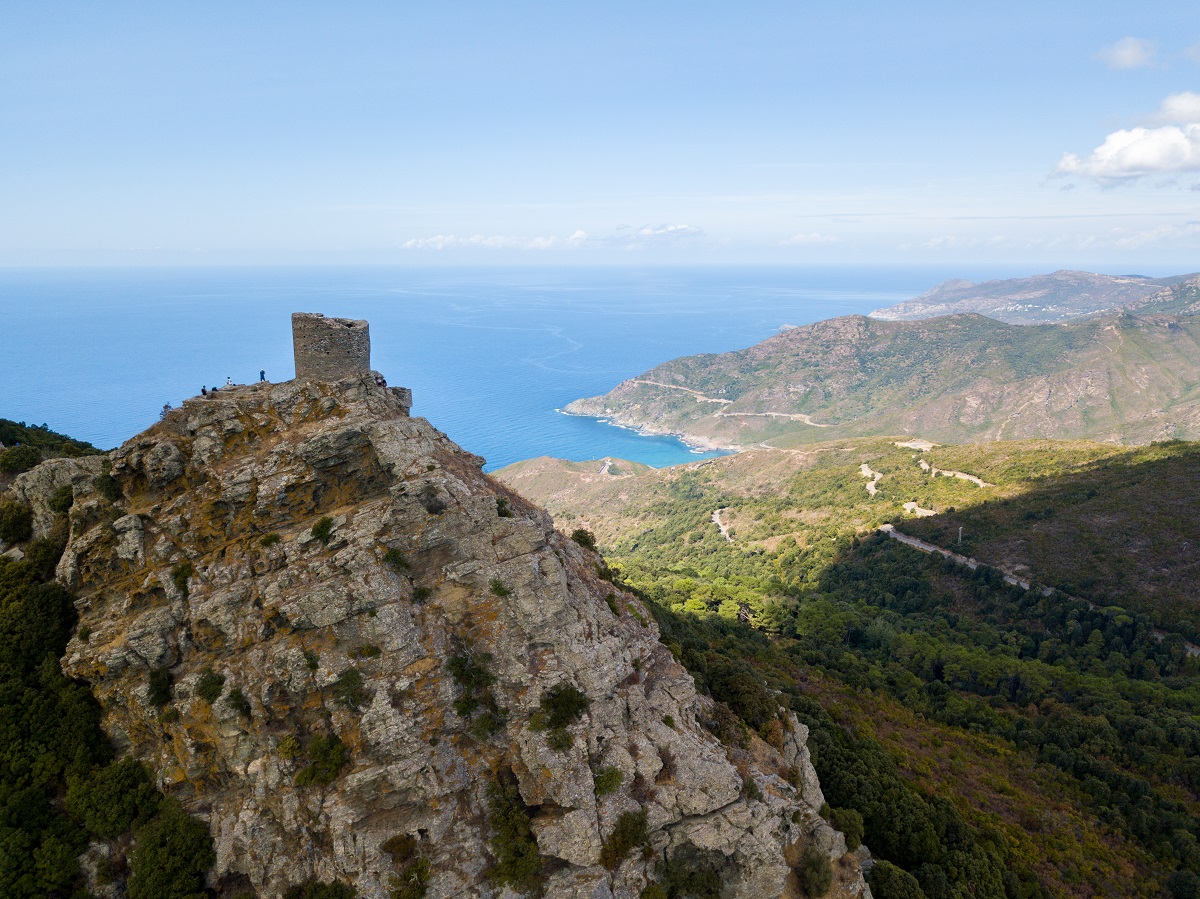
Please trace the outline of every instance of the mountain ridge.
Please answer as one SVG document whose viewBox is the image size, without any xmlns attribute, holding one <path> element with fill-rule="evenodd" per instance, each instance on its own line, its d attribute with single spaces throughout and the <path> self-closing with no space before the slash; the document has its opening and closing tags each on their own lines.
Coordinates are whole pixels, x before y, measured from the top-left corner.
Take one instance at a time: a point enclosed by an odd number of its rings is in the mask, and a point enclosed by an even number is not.
<svg viewBox="0 0 1200 899">
<path fill-rule="evenodd" d="M 1153 311 L 1196 311 L 1200 310 L 1200 273 L 1154 278 L 1133 275 L 1115 276 L 1070 270 L 1059 270 L 1052 273 L 977 283 L 961 279 L 949 279 L 910 300 L 872 311 L 869 316 L 884 320 L 914 320 L 966 312 L 976 312 L 1012 324 L 1054 323 L 1113 312 L 1121 309 Z"/>
<path fill-rule="evenodd" d="M 564 407 L 567 413 L 595 416 L 650 433 L 673 433 L 696 445 L 738 449 L 768 441 L 773 445 L 802 445 L 845 436 L 909 432 L 939 442 L 1032 437 L 1138 442 L 1200 436 L 1200 316 L 1125 313 L 1064 324 L 1012 325 L 973 312 L 916 321 L 888 321 L 862 316 L 846 316 L 789 329 L 744 350 L 677 358 L 624 382 L 602 396 L 577 400 Z"/>
</svg>

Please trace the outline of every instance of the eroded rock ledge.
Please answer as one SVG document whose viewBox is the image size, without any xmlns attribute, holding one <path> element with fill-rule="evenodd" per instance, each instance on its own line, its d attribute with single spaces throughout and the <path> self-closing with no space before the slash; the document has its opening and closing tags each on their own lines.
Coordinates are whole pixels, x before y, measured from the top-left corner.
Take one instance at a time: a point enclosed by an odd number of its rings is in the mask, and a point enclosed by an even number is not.
<svg viewBox="0 0 1200 899">
<path fill-rule="evenodd" d="M 218 848 L 213 885 L 272 898 L 311 878 L 350 881 L 366 899 L 385 898 L 396 866 L 384 843 L 403 836 L 428 863 L 428 897 L 516 895 L 487 878 L 491 829 L 485 788 L 497 778 L 513 777 L 533 819 L 548 897 L 638 897 L 663 858 L 694 858 L 718 865 L 729 897 L 800 895 L 788 863 L 810 842 L 836 860 L 834 895 L 870 895 L 844 840 L 815 813 L 823 801 L 806 749 L 806 728 L 785 715 L 782 742 L 727 748 L 710 731 L 713 708 L 660 642 L 653 619 L 637 600 L 599 577 L 596 556 L 556 532 L 547 514 L 481 473 L 482 460 L 463 451 L 422 419 L 408 417 L 408 392 L 380 386 L 371 374 L 330 384 L 261 384 L 190 401 L 110 455 L 112 481 L 99 490 L 97 462 L 64 462 L 23 482 L 26 494 L 39 494 L 34 477 L 55 489 L 72 483 L 71 535 L 58 575 L 79 597 L 81 625 L 63 663 L 69 674 L 90 680 L 104 708 L 104 726 L 120 749 L 149 763 L 162 787 L 209 824 Z M 589 700 L 583 715 L 555 733 L 530 727 L 548 690 L 566 683 Z M 498 710 L 491 728 L 461 702 L 465 691 L 446 666 L 456 655 L 489 672 L 494 682 L 479 689 Z M 623 813 L 645 811 L 649 840 L 613 867 L 601 865 L 602 849 Z M 336 736 L 348 758 L 327 777 L 302 774 L 315 760 L 314 739 Z M 150 690 L 151 673 L 170 686 L 169 702 Z M 597 773 L 614 782 L 620 785 L 597 799 Z"/>
</svg>

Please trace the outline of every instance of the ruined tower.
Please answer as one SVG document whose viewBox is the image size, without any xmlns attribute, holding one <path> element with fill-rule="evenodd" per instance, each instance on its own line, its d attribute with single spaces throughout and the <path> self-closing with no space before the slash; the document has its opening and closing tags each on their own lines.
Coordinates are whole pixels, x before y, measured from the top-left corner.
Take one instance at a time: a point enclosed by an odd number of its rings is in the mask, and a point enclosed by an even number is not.
<svg viewBox="0 0 1200 899">
<path fill-rule="evenodd" d="M 367 321 L 341 318 L 328 318 L 318 313 L 292 313 L 292 323 L 296 379 L 316 381 L 334 381 L 371 371 L 369 326 Z"/>
</svg>

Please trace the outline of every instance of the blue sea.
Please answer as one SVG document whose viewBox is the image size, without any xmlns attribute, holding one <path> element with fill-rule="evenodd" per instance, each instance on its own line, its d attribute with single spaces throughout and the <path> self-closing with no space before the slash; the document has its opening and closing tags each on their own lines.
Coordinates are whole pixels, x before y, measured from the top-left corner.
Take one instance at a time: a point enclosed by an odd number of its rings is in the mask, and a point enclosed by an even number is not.
<svg viewBox="0 0 1200 899">
<path fill-rule="evenodd" d="M 703 457 L 674 438 L 644 436 L 596 420 L 565 415 L 558 411 L 573 399 L 605 392 L 622 380 L 676 356 L 742 349 L 790 326 L 873 309 L 912 297 L 949 277 L 1009 277 L 1021 272 L 996 269 L 909 267 L 759 267 L 666 268 L 309 268 L 13 269 L 0 271 L 0 417 L 39 424 L 110 449 L 153 423 L 164 403 L 176 404 L 209 385 L 256 380 L 261 368 L 276 382 L 292 378 L 290 312 L 307 311 L 370 320 L 373 364 L 393 384 L 413 388 L 414 409 L 465 448 L 488 459 L 488 469 L 546 454 L 577 461 L 615 455 L 661 467 Z"/>
</svg>

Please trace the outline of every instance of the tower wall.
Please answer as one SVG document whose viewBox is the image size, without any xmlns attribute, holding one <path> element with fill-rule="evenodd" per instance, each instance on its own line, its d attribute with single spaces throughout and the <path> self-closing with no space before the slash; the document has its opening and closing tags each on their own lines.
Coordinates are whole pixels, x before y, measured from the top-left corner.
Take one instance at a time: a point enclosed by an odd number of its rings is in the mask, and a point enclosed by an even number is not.
<svg viewBox="0 0 1200 899">
<path fill-rule="evenodd" d="M 333 381 L 370 371 L 370 342 L 368 321 L 328 317 L 318 313 L 292 313 L 292 324 L 296 378 L 315 381 Z"/>
</svg>

